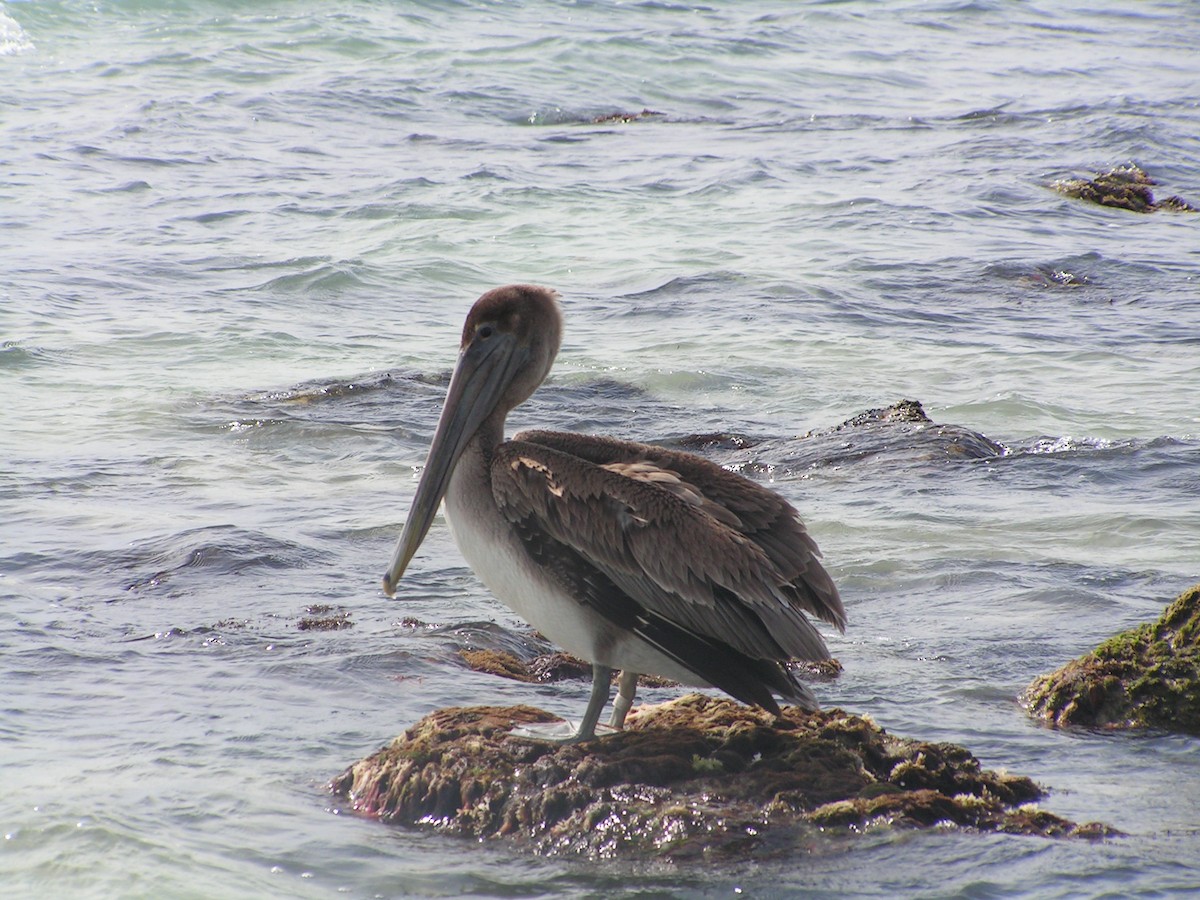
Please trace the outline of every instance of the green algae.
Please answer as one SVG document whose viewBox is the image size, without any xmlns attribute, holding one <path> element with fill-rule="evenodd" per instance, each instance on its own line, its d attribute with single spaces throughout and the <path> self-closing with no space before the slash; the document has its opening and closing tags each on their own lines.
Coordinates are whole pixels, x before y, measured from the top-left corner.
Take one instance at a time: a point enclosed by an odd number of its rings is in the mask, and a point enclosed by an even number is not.
<svg viewBox="0 0 1200 900">
<path fill-rule="evenodd" d="M 608 858 L 759 858 L 787 852 L 788 838 L 825 832 L 857 832 L 869 827 L 959 827 L 973 830 L 1060 836 L 1100 837 L 1117 833 L 1102 824 L 1080 826 L 1031 805 L 1044 791 L 1027 777 L 984 770 L 977 759 L 961 746 L 896 738 L 866 718 L 835 710 L 810 713 L 790 706 L 780 717 L 721 698 L 690 694 L 669 703 L 639 709 L 629 717 L 626 730 L 578 746 L 514 739 L 511 728 L 553 719 L 531 706 L 442 709 L 421 720 L 388 746 L 344 771 L 330 786 L 354 811 L 391 823 L 428 828 L 473 839 L 501 840 L 537 854 Z"/>
<path fill-rule="evenodd" d="M 1054 725 L 1110 728 L 1155 728 L 1200 735 L 1200 583 L 1182 593 L 1156 622 L 1144 624 L 1108 639 L 1091 652 L 1068 663 L 1057 671 L 1034 680 L 1022 697 L 1030 713 Z"/>
</svg>

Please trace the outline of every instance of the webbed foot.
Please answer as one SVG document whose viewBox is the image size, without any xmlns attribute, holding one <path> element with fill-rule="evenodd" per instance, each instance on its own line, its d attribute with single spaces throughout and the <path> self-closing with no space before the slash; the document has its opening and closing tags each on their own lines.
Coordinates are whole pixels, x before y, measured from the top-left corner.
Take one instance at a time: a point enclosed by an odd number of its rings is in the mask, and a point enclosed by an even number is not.
<svg viewBox="0 0 1200 900">
<path fill-rule="evenodd" d="M 579 725 L 568 720 L 563 720 L 558 722 L 527 725 L 515 728 L 510 732 L 511 736 L 519 739 L 549 743 L 570 744 L 587 742 L 617 732 L 616 728 L 600 724 L 595 725 L 589 733 L 583 733 Z"/>
</svg>

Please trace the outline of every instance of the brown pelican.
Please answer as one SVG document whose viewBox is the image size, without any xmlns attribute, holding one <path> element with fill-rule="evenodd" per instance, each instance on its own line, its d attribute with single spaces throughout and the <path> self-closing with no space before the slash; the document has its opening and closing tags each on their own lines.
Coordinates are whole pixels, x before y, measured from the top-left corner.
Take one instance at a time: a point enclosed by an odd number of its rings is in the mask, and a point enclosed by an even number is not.
<svg viewBox="0 0 1200 900">
<path fill-rule="evenodd" d="M 686 684 L 712 686 L 778 714 L 777 695 L 815 710 L 816 698 L 787 668 L 788 659 L 823 660 L 830 656 L 821 635 L 804 613 L 810 613 L 844 631 L 845 613 L 835 585 L 819 561 L 819 551 L 792 506 L 775 492 L 695 455 L 644 444 L 582 434 L 530 430 L 504 440 L 505 416 L 530 396 L 548 374 L 561 344 L 562 318 L 555 292 L 535 285 L 512 285 L 483 293 L 466 318 L 457 364 L 410 512 L 382 586 L 390 596 L 428 530 L 441 501 L 455 541 L 471 567 L 497 597 L 556 644 L 593 664 L 593 686 L 584 718 L 566 741 L 592 739 L 616 669 L 622 670 L 610 727 L 620 728 L 632 702 L 638 673 L 657 674 Z"/>
</svg>

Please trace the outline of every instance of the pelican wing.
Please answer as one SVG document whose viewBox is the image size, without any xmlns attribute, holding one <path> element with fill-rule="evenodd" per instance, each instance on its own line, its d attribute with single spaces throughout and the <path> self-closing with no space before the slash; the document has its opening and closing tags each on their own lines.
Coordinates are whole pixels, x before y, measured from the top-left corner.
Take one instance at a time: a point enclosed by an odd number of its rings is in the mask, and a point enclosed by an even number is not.
<svg viewBox="0 0 1200 900">
<path fill-rule="evenodd" d="M 504 514 L 514 523 L 537 558 L 560 560 L 552 545 L 564 548 L 654 618 L 706 639 L 720 640 L 753 659 L 828 658 L 825 642 L 801 610 L 841 613 L 835 589 L 830 594 L 837 606 L 813 604 L 805 578 L 818 571 L 833 588 L 815 556 L 815 547 L 784 500 L 753 483 L 713 466 L 734 481 L 710 478 L 702 488 L 678 469 L 706 462 L 682 453 L 670 469 L 639 445 L 575 435 L 536 432 L 523 434 L 497 448 L 491 467 L 494 497 Z M 781 518 L 799 527 L 788 530 L 769 527 Z"/>
<path fill-rule="evenodd" d="M 846 614 L 836 586 L 820 562 L 820 552 L 795 509 L 779 494 L 699 456 L 646 444 L 604 437 L 551 431 L 527 431 L 517 435 L 516 440 L 552 448 L 599 465 L 648 463 L 675 474 L 707 501 L 709 510 L 716 506 L 732 518 L 723 520 L 759 546 L 770 560 L 784 583 L 783 591 L 791 603 L 844 631 L 846 623 Z"/>
</svg>

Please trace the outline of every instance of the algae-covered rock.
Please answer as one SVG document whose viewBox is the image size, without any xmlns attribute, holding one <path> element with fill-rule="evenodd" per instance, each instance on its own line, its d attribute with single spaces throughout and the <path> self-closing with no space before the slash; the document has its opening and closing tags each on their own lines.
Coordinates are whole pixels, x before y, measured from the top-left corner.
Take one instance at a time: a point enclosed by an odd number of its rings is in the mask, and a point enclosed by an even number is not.
<svg viewBox="0 0 1200 900">
<path fill-rule="evenodd" d="M 1055 672 L 1035 679 L 1026 691 L 1023 699 L 1031 713 L 1053 724 L 1116 728 L 1157 728 L 1200 735 L 1200 584 L 1182 593 L 1156 622 L 1123 632 Z"/>
<path fill-rule="evenodd" d="M 315 604 L 307 607 L 304 611 L 308 614 L 297 623 L 297 629 L 304 631 L 321 631 L 340 630 L 353 627 L 354 623 L 350 619 L 350 613 L 341 607 L 336 607 L 326 604 Z"/>
<path fill-rule="evenodd" d="M 553 720 L 551 715 L 527 706 L 444 709 L 427 716 L 388 746 L 346 770 L 330 787 L 357 811 L 387 822 L 421 826 L 476 839 L 502 839 L 538 853 L 606 857 L 766 856 L 786 850 L 788 832 L 857 830 L 869 825 L 960 826 L 978 830 L 1095 837 L 1115 833 L 1103 825 L 1079 826 L 1028 805 L 1043 793 L 1029 778 L 983 770 L 978 760 L 960 746 L 895 738 L 868 719 L 837 710 L 809 713 L 790 706 L 779 719 L 764 711 L 696 693 L 631 714 L 625 730 L 578 746 L 550 744 L 512 737 L 513 726 Z"/>
<path fill-rule="evenodd" d="M 528 665 L 509 652 L 486 649 L 471 650 L 463 649 L 458 653 L 472 670 L 507 678 L 523 682 L 532 682 L 536 679 L 531 672 Z"/>
<path fill-rule="evenodd" d="M 1063 179 L 1053 182 L 1049 187 L 1066 196 L 1106 206 L 1138 212 L 1149 212 L 1160 210 L 1183 212 L 1195 212 L 1199 210 L 1178 196 L 1172 196 L 1157 202 L 1150 188 L 1158 183 L 1136 164 L 1127 164 L 1098 174 L 1092 179 Z"/>
</svg>

